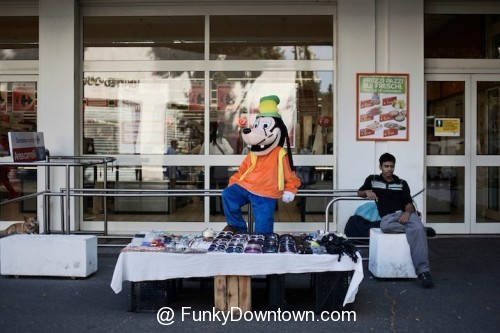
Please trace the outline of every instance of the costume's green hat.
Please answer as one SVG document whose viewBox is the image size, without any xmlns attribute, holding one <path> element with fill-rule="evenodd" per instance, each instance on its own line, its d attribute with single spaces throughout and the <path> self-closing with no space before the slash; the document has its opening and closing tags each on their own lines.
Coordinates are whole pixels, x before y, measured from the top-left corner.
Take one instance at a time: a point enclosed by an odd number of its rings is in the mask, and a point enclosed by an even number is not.
<svg viewBox="0 0 500 333">
<path fill-rule="evenodd" d="M 258 117 L 276 117 L 281 118 L 281 116 L 278 112 L 278 108 L 277 105 L 279 104 L 280 100 L 278 96 L 274 95 L 268 95 L 270 96 L 265 96 L 260 99 L 259 106 L 259 113 Z"/>
</svg>

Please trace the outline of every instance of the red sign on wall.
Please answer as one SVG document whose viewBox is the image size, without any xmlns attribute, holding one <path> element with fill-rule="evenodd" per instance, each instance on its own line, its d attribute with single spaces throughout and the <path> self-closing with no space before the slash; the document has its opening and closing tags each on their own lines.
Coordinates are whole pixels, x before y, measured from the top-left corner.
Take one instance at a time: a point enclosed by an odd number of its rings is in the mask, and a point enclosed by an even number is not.
<svg viewBox="0 0 500 333">
<path fill-rule="evenodd" d="M 35 102 L 36 98 L 35 94 L 35 83 L 15 83 L 12 88 L 13 104 L 13 112 L 20 111 L 31 112 L 35 111 Z"/>
</svg>

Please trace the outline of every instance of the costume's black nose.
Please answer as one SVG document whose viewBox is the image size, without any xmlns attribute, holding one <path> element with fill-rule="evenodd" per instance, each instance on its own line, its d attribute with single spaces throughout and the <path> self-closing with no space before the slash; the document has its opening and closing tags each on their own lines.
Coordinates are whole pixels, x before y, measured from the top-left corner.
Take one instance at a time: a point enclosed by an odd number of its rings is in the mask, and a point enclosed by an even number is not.
<svg viewBox="0 0 500 333">
<path fill-rule="evenodd" d="M 251 131 L 251 129 L 249 128 L 244 128 L 243 130 L 243 134 L 249 134 Z"/>
</svg>

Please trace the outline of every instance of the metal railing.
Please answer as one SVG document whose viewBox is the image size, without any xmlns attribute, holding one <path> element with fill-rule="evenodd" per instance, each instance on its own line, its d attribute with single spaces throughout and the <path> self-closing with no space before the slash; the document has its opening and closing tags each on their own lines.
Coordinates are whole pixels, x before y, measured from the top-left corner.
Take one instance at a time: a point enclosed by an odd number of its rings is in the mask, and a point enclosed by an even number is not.
<svg viewBox="0 0 500 333">
<path fill-rule="evenodd" d="M 0 162 L 0 165 L 23 167 L 30 166 L 40 166 L 45 167 L 45 190 L 2 202 L 1 205 L 29 199 L 42 195 L 44 199 L 44 231 L 51 234 L 49 201 L 52 196 L 61 197 L 61 234 L 71 234 L 70 197 L 171 197 L 194 196 L 221 196 L 222 190 L 198 189 L 164 189 L 160 190 L 146 189 L 107 189 L 107 180 L 108 164 L 115 161 L 115 157 L 101 156 L 50 156 L 47 150 L 47 161 L 29 162 L 22 163 L 16 162 Z M 330 226 L 329 217 L 331 208 L 336 202 L 341 201 L 368 200 L 357 196 L 357 190 L 352 189 L 326 190 L 300 189 L 296 195 L 301 201 L 313 197 L 332 197 L 325 209 L 325 231 L 329 232 Z M 70 172 L 70 168 L 95 166 L 104 164 L 103 182 L 103 188 L 71 188 Z M 65 186 L 55 193 L 50 187 L 52 167 L 65 167 Z M 102 233 L 105 237 L 109 234 L 108 217 L 109 213 L 106 200 L 103 200 L 103 215 L 104 229 Z M 253 232 L 253 224 L 252 211 L 249 204 L 248 210 L 249 232 Z M 305 221 L 305 202 L 301 203 L 301 221 Z M 333 231 L 337 232 L 337 223 L 333 221 Z"/>
<path fill-rule="evenodd" d="M 357 196 L 357 193 L 356 196 L 344 196 L 336 197 L 330 200 L 325 209 L 325 231 L 328 232 L 329 230 L 329 222 L 328 218 L 330 207 L 332 207 L 336 202 L 341 201 L 364 201 L 371 200 L 366 198 Z M 336 222 L 334 222 L 334 230 L 332 231 L 338 231 L 336 226 L 338 226 Z"/>
<path fill-rule="evenodd" d="M 104 174 L 104 179 L 107 180 L 107 164 L 115 161 L 115 157 L 101 156 L 84 157 L 80 156 L 50 156 L 49 150 L 46 150 L 46 157 L 45 161 L 24 162 L 0 162 L 0 166 L 21 167 L 45 167 L 45 190 L 21 196 L 16 198 L 1 202 L 0 206 L 41 196 L 43 196 L 44 231 L 50 234 L 50 217 L 49 200 L 51 196 L 58 196 L 66 198 L 61 204 L 61 219 L 66 214 L 67 228 L 69 234 L 70 208 L 70 186 L 71 182 L 70 175 L 70 169 L 77 167 L 86 167 L 98 165 L 104 165 L 106 171 Z M 54 167 L 65 167 L 65 191 L 54 192 L 51 188 L 51 169 Z M 64 224 L 62 228 L 64 234 Z"/>
<path fill-rule="evenodd" d="M 201 196 L 205 197 L 220 196 L 223 190 L 199 189 L 165 189 L 159 190 L 149 189 L 120 189 L 98 188 L 93 189 L 85 188 L 70 188 L 68 193 L 66 188 L 62 188 L 60 193 L 64 193 L 66 197 L 113 197 L 166 197 Z M 298 191 L 296 197 L 300 198 L 323 197 L 333 197 L 333 199 L 329 202 L 325 211 L 326 219 L 325 226 L 325 230 L 328 231 L 328 219 L 329 209 L 332 204 L 340 200 L 366 200 L 366 198 L 361 198 L 357 196 L 356 190 L 317 190 L 306 189 Z M 108 235 L 109 223 L 106 205 L 106 200 L 104 200 L 103 210 L 104 236 Z M 249 232 L 253 232 L 253 225 L 252 210 L 249 204 L 248 211 L 248 226 Z M 69 221 L 67 220 L 65 224 L 62 220 L 61 225 L 67 224 L 66 232 L 69 232 Z M 301 212 L 302 221 L 305 221 L 304 217 Z M 302 204 L 301 209 L 306 205 Z"/>
</svg>

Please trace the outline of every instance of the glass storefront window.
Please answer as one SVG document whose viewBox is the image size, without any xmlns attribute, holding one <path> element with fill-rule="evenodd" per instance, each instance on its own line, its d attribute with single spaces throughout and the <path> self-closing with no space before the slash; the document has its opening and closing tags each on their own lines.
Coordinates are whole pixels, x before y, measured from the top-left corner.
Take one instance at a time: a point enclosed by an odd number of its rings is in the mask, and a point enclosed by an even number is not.
<svg viewBox="0 0 500 333">
<path fill-rule="evenodd" d="M 210 72 L 211 84 L 210 123 L 221 124 L 224 135 L 231 145 L 236 155 L 248 152 L 241 138 L 241 128 L 248 127 L 253 123 L 258 112 L 259 101 L 262 96 L 273 94 L 279 95 L 280 100 L 279 109 L 289 133 L 290 142 L 295 154 L 333 154 L 333 73 L 328 71 L 249 71 L 233 72 Z"/>
<path fill-rule="evenodd" d="M 296 166 L 296 171 L 297 175 L 301 180 L 301 185 L 300 190 L 327 191 L 333 189 L 333 177 L 334 171 L 331 166 Z M 296 217 L 292 220 L 298 220 L 302 222 L 318 222 L 325 218 L 325 209 L 332 197 L 310 196 L 304 196 L 296 197 L 295 202 L 298 209 L 299 218 Z M 286 212 L 291 212 L 292 207 L 279 203 L 287 208 Z M 283 212 L 280 212 L 281 218 L 283 218 Z M 286 219 L 281 220 L 279 219 L 276 221 L 286 221 Z M 328 218 L 332 220 L 332 215 Z"/>
<path fill-rule="evenodd" d="M 439 167 L 427 167 L 426 201 L 427 223 L 461 223 L 464 219 L 464 202 L 465 188 L 464 184 L 465 180 L 464 174 L 465 168 L 463 167 L 441 166 Z"/>
<path fill-rule="evenodd" d="M 427 122 L 427 155 L 464 155 L 465 151 L 465 126 L 464 122 L 465 116 L 465 109 L 464 105 L 465 93 L 465 81 L 427 81 L 427 112 L 426 116 Z M 451 130 L 447 125 L 451 125 Z"/>
<path fill-rule="evenodd" d="M 171 153 L 172 142 L 176 141 L 175 154 L 188 154 L 203 141 L 204 111 L 204 91 L 203 80 L 196 77 L 203 77 L 203 73 L 197 72 L 85 72 L 84 77 L 84 143 L 84 154 L 164 154 Z"/>
<path fill-rule="evenodd" d="M 117 166 L 106 187 L 121 189 L 202 189 L 221 190 L 226 187 L 230 176 L 238 167 L 234 161 L 248 152 L 241 138 L 241 130 L 254 122 L 260 97 L 276 93 L 281 99 L 279 107 L 288 128 L 293 153 L 307 155 L 333 155 L 334 24 L 332 15 L 290 15 L 196 16 L 176 17 L 83 17 L 84 89 L 83 104 L 83 154 L 118 155 Z M 106 199 L 110 221 L 131 221 L 204 222 L 207 214 L 210 222 L 225 222 L 219 196 L 201 196 L 188 198 L 181 196 L 159 202 L 159 198 L 110 197 Z M 327 198 L 319 197 L 297 200 L 291 204 L 278 204 L 275 216 L 277 222 L 305 221 L 324 222 L 324 209 Z M 310 158 L 305 158 L 310 166 L 296 168 L 310 179 L 304 188 L 332 190 L 333 186 L 333 164 L 318 169 Z M 85 220 L 102 221 L 102 198 L 85 200 Z M 86 170 L 84 181 L 89 188 L 102 188 L 99 170 Z M 261 70 L 250 69 L 258 60 L 289 60 L 286 71 L 267 62 Z M 205 60 L 193 71 L 184 68 L 184 63 L 171 60 Z M 236 70 L 230 62 L 216 60 L 241 60 Z M 303 67 L 306 62 L 316 70 L 294 70 Z M 133 60 L 125 68 L 120 60 Z M 145 63 L 156 71 L 139 68 Z M 205 20 L 210 23 L 210 31 L 205 31 Z M 168 156 L 173 155 L 201 155 L 197 159 L 192 156 Z M 224 159 L 229 164 L 219 165 Z"/>
<path fill-rule="evenodd" d="M 500 81 L 481 81 L 477 83 L 477 155 L 500 155 Z"/>
<path fill-rule="evenodd" d="M 25 17 L 7 16 L 1 17 L 0 15 L 0 60 L 38 60 L 39 56 L 38 48 L 39 34 L 39 21 L 38 17 Z"/>
<path fill-rule="evenodd" d="M 476 207 L 476 218 L 478 223 L 496 222 L 497 224 L 500 220 L 500 167 L 477 167 L 477 172 Z"/>
<path fill-rule="evenodd" d="M 108 168 L 107 181 L 107 188 L 120 190 L 126 196 L 118 196 L 104 198 L 100 197 L 83 197 L 84 221 L 98 221 L 103 220 L 103 203 L 106 199 L 109 221 L 128 221 L 132 219 L 138 222 L 142 221 L 147 222 L 157 221 L 168 222 L 204 222 L 203 207 L 203 197 L 201 196 L 183 194 L 182 191 L 192 189 L 199 189 L 203 187 L 203 167 L 182 166 L 174 165 L 168 167 L 172 174 L 165 173 L 165 166 L 141 166 L 116 166 Z M 89 188 L 99 189 L 103 188 L 103 170 L 102 165 L 85 169 L 84 174 L 84 187 Z M 166 190 L 180 190 L 174 195 L 168 196 L 159 192 Z M 141 191 L 141 196 L 127 195 L 127 191 Z"/>
<path fill-rule="evenodd" d="M 210 60 L 328 60 L 333 59 L 333 17 L 329 15 L 289 16 L 281 15 L 263 15 L 249 16 L 210 16 Z"/>
<path fill-rule="evenodd" d="M 83 34 L 84 60 L 201 60 L 204 56 L 204 16 L 181 16 L 177 17 L 165 16 L 157 17 L 83 17 Z"/>
<path fill-rule="evenodd" d="M 8 136 L 8 132 L 32 132 L 37 130 L 37 82 L 0 82 L 0 157 L 6 156 L 10 156 Z M 22 167 L 0 166 L 0 200 L 5 200 L 12 199 L 37 192 L 37 174 L 36 167 Z M 36 198 L 33 198 L 19 202 L 15 202 L 2 206 L 0 210 L 0 218 L 5 221 L 22 220 L 25 213 L 36 213 Z"/>
<path fill-rule="evenodd" d="M 424 24 L 424 54 L 425 58 L 446 58 L 479 59 L 500 59 L 500 15 L 494 14 L 426 14 Z"/>
</svg>

